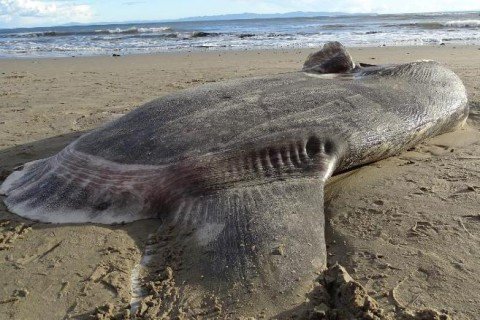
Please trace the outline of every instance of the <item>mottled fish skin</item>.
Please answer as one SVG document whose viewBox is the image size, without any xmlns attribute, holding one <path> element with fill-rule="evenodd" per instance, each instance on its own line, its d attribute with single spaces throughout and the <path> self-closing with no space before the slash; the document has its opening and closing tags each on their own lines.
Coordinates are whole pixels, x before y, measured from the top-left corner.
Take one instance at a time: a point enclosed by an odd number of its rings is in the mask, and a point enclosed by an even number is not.
<svg viewBox="0 0 480 320">
<path fill-rule="evenodd" d="M 181 91 L 153 101 L 108 124 L 81 137 L 53 157 L 26 164 L 22 170 L 12 173 L 2 185 L 0 191 L 9 210 L 27 218 L 53 223 L 83 222 L 116 223 L 148 218 L 163 219 L 159 234 L 168 239 L 163 250 L 176 259 L 163 262 L 171 264 L 185 297 L 213 295 L 222 302 L 226 315 L 275 316 L 302 302 L 318 272 L 327 266 L 324 233 L 323 190 L 325 182 L 332 174 L 394 155 L 432 136 L 453 130 L 464 122 L 468 114 L 466 91 L 460 80 L 452 71 L 431 60 L 385 66 L 356 66 L 340 43 L 330 43 L 307 60 L 303 71 L 221 82 Z"/>
<path fill-rule="evenodd" d="M 2 186 L 1 191 L 8 196 L 5 201 L 10 210 L 26 217 L 51 222 L 95 222 L 112 223 L 159 216 L 173 200 L 173 195 L 193 188 L 200 192 L 197 182 L 223 179 L 235 181 L 256 179 L 256 183 L 263 183 L 267 174 L 257 174 L 259 170 L 277 167 L 287 168 L 297 161 L 299 169 L 308 139 L 314 136 L 339 152 L 335 170 L 337 172 L 394 155 L 431 136 L 452 130 L 465 120 L 468 112 L 465 89 L 456 74 L 435 62 L 423 61 L 393 66 L 368 68 L 349 74 L 341 74 L 331 78 L 300 72 L 236 80 L 190 89 L 155 100 L 108 124 L 80 138 L 57 155 L 31 165 L 9 177 Z M 111 211 L 104 207 L 115 202 L 118 197 L 131 200 L 123 201 L 128 208 L 124 210 L 117 204 Z M 231 178 L 219 178 L 217 174 L 230 175 Z M 65 193 L 56 201 L 58 193 Z M 192 181 L 186 177 L 197 176 Z M 209 188 L 205 183 L 201 187 Z"/>
</svg>

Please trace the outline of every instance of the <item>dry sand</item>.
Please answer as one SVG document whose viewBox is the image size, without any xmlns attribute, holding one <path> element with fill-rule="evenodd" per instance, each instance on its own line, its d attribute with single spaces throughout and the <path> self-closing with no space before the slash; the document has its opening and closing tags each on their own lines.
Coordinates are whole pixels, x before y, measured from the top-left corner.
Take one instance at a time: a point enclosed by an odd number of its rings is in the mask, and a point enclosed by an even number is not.
<svg viewBox="0 0 480 320">
<path fill-rule="evenodd" d="M 385 318 L 398 318 L 416 310 L 432 308 L 444 312 L 454 319 L 479 319 L 480 305 L 480 52 L 478 47 L 440 47 L 356 48 L 350 50 L 356 61 L 376 64 L 427 59 L 437 60 L 453 69 L 464 80 L 473 109 L 465 129 L 438 137 L 399 156 L 382 161 L 333 178 L 326 189 L 326 205 L 328 228 L 329 264 L 340 262 L 371 297 L 377 300 Z M 46 59 L 0 60 L 0 182 L 17 165 L 54 154 L 83 132 L 121 115 L 149 100 L 176 90 L 223 79 L 298 70 L 310 50 L 182 53 L 141 56 Z M 159 226 L 157 221 L 142 221 L 122 226 L 78 225 L 48 225 L 24 220 L 7 212 L 4 205 L 0 203 L 0 319 L 43 319 L 88 318 L 95 313 L 100 318 L 128 304 L 131 298 L 130 280 L 134 267 L 140 260 L 150 234 Z M 431 314 L 426 319 L 436 318 Z"/>
</svg>

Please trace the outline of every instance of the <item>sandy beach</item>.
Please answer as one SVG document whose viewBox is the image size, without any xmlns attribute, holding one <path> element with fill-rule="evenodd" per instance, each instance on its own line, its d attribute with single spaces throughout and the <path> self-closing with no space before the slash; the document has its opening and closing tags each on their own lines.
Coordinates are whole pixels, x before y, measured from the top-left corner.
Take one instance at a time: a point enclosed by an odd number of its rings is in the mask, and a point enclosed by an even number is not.
<svg viewBox="0 0 480 320">
<path fill-rule="evenodd" d="M 397 63 L 426 59 L 438 61 L 458 74 L 467 88 L 471 110 L 470 116 L 464 128 L 435 138 L 398 156 L 369 165 L 332 178 L 326 188 L 327 239 L 330 264 L 340 263 L 378 305 L 384 319 L 406 319 L 420 310 L 432 310 L 428 319 L 478 319 L 480 298 L 480 48 L 476 46 L 452 46 L 350 48 L 350 53 L 356 61 L 372 64 Z M 34 59 L 0 59 L 0 183 L 18 165 L 54 154 L 83 133 L 120 116 L 148 101 L 181 89 L 233 78 L 280 73 L 299 70 L 311 49 L 287 50 L 186 52 L 145 55 Z M 158 221 L 152 220 L 114 226 L 96 225 L 51 225 L 28 221 L 8 212 L 1 201 L 0 206 L 0 319 L 101 319 L 128 318 L 132 276 L 152 233 L 158 228 Z"/>
</svg>

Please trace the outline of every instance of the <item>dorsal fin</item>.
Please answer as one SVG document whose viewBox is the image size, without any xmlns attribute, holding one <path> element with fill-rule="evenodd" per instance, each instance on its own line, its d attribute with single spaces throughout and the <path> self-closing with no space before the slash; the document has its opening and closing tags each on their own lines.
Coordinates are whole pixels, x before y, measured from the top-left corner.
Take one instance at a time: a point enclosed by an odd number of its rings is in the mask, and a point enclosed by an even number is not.
<svg viewBox="0 0 480 320">
<path fill-rule="evenodd" d="M 345 48 L 340 42 L 327 42 L 320 51 L 310 54 L 303 65 L 303 71 L 319 73 L 343 73 L 348 72 L 355 68 L 355 64 L 350 55 Z"/>
</svg>

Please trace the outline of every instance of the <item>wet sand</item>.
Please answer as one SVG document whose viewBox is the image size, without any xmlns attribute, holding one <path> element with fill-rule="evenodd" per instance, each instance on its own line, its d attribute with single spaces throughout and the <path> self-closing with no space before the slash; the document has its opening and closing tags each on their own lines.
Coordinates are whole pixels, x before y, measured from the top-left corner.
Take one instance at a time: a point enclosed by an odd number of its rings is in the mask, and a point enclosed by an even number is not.
<svg viewBox="0 0 480 320">
<path fill-rule="evenodd" d="M 330 265 L 338 261 L 378 304 L 385 318 L 395 318 L 424 309 L 435 309 L 457 319 L 476 319 L 480 302 L 480 84 L 480 52 L 478 47 L 439 47 L 354 48 L 350 51 L 356 61 L 374 64 L 403 62 L 421 59 L 434 59 L 448 66 L 461 77 L 468 91 L 472 112 L 465 128 L 433 139 L 401 155 L 332 178 L 326 189 L 327 235 Z M 84 132 L 123 114 L 149 100 L 184 88 L 226 79 L 298 70 L 311 50 L 261 51 L 184 53 L 143 56 L 0 60 L 0 181 L 18 165 L 53 154 Z M 51 225 L 31 222 L 10 214 L 0 203 L 0 319 L 42 319 L 87 318 L 93 314 L 105 319 L 115 312 L 121 318 L 128 312 L 125 308 L 131 301 L 131 277 L 148 241 L 148 236 L 158 228 L 158 221 L 141 221 L 126 225 L 111 226 L 93 225 Z"/>
</svg>

